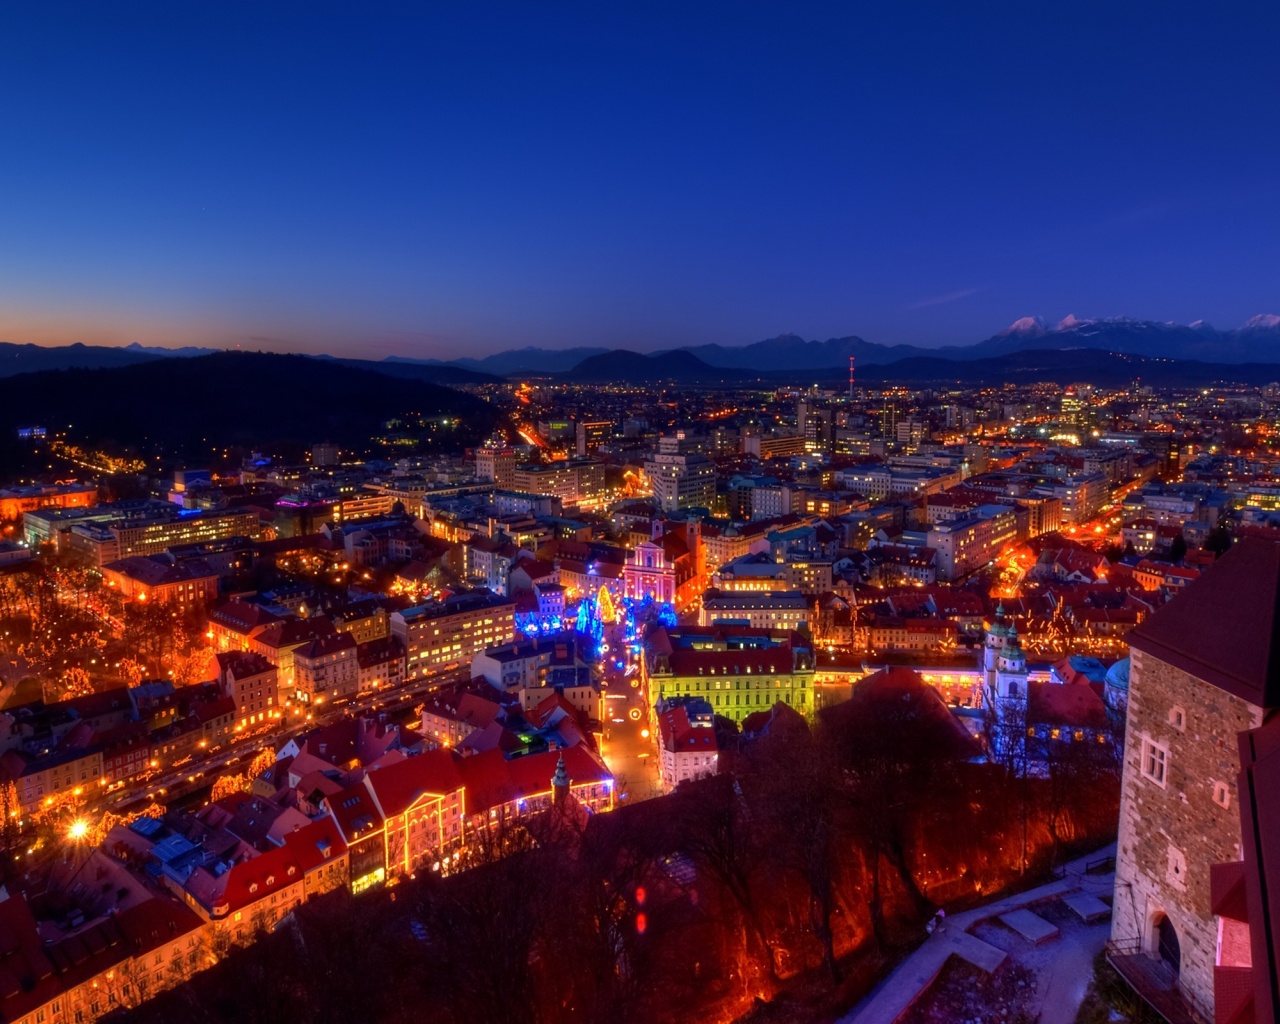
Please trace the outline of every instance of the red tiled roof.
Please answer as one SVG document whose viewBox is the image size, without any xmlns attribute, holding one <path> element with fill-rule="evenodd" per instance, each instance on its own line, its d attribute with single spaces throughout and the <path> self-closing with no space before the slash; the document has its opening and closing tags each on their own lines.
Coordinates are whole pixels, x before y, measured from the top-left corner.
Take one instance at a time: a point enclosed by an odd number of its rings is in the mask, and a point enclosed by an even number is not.
<svg viewBox="0 0 1280 1024">
<path fill-rule="evenodd" d="M 282 648 L 298 646 L 312 639 L 333 633 L 332 625 L 327 618 L 317 617 L 303 620 L 284 620 L 273 622 L 256 635 L 256 641 L 268 647 Z"/>
<path fill-rule="evenodd" d="M 291 851 L 298 865 L 305 875 L 323 863 L 339 858 L 346 852 L 347 847 L 334 821 L 328 818 L 323 818 L 287 834 L 284 839 L 285 848 Z"/>
<path fill-rule="evenodd" d="M 369 771 L 367 781 L 382 812 L 388 818 L 403 813 L 424 796 L 446 796 L 463 788 L 463 781 L 452 754 L 445 750 L 432 750 L 380 769 Z"/>
<path fill-rule="evenodd" d="M 360 781 L 325 799 L 325 804 L 340 830 L 345 841 L 349 844 L 380 828 L 383 823 L 383 818 L 364 782 Z"/>
<path fill-rule="evenodd" d="M 975 756 L 981 751 L 978 743 L 954 716 L 936 690 L 925 683 L 917 671 L 904 667 L 888 667 L 854 683 L 850 700 L 822 709 L 820 715 L 825 719 L 836 721 L 880 714 L 899 715 L 909 707 L 914 728 L 919 729 L 920 741 L 944 756 L 959 759 Z"/>
<path fill-rule="evenodd" d="M 690 723 L 686 709 L 682 706 L 678 706 L 659 715 L 658 722 L 660 738 L 663 747 L 674 752 L 688 752 L 695 751 L 714 752 L 718 749 L 714 728 L 704 725 L 695 725 Z"/>
<path fill-rule="evenodd" d="M 279 621 L 277 616 L 267 611 L 258 605 L 237 600 L 233 600 L 213 610 L 210 614 L 210 618 L 224 627 L 246 634 L 250 633 L 253 629 Z"/>
<path fill-rule="evenodd" d="M 1028 700 L 1027 719 L 1029 724 L 1045 724 L 1073 728 L 1101 730 L 1107 728 L 1108 722 L 1105 705 L 1099 696 L 1088 683 L 1055 683 L 1044 681 L 1033 681 L 1028 684 Z"/>
<path fill-rule="evenodd" d="M 262 673 L 271 671 L 274 666 L 261 655 L 255 652 L 241 651 L 219 652 L 216 657 L 221 673 L 229 672 L 233 679 L 241 679 Z"/>
<path fill-rule="evenodd" d="M 600 783 L 613 777 L 583 744 L 561 750 L 532 754 L 507 760 L 498 748 L 457 760 L 457 767 L 466 785 L 466 804 L 469 814 L 529 797 L 550 792 L 551 782 L 559 757 L 563 755 L 572 786 Z"/>
<path fill-rule="evenodd" d="M 295 658 L 309 660 L 356 649 L 357 643 L 352 635 L 344 632 L 320 636 L 306 643 L 295 651 Z"/>
<path fill-rule="evenodd" d="M 1280 703 L 1280 544 L 1258 538 L 1245 538 L 1223 555 L 1216 564 L 1128 634 L 1131 647 L 1166 662 L 1255 705 L 1271 709 Z"/>
<path fill-rule="evenodd" d="M 695 650 L 675 649 L 669 657 L 672 674 L 677 676 L 739 675 L 748 672 L 755 674 L 791 674 L 793 670 L 793 655 L 789 647 L 782 646 L 758 650 Z"/>
<path fill-rule="evenodd" d="M 273 849 L 234 865 L 227 872 L 221 894 L 215 898 L 213 908 L 220 913 L 232 913 L 284 890 L 302 880 L 303 874 L 295 850 L 286 846 Z"/>
</svg>

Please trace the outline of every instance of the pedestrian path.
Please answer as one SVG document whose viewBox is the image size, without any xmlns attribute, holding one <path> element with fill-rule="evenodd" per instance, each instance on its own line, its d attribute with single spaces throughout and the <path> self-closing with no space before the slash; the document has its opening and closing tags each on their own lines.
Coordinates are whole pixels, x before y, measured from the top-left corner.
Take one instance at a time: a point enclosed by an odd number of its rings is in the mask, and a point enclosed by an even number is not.
<svg viewBox="0 0 1280 1024">
<path fill-rule="evenodd" d="M 1063 878 L 1031 890 L 1001 899 L 966 912 L 948 916 L 940 927 L 856 1006 L 840 1020 L 840 1024 L 894 1024 L 935 979 L 951 955 L 955 954 L 989 972 L 997 968 L 1006 956 L 1003 951 L 967 933 L 969 929 L 982 922 L 1011 914 L 1041 901 L 1080 894 L 1097 898 L 1112 893 L 1113 875 L 1089 875 L 1085 869 L 1089 863 L 1114 853 L 1115 844 L 1068 864 Z"/>
</svg>

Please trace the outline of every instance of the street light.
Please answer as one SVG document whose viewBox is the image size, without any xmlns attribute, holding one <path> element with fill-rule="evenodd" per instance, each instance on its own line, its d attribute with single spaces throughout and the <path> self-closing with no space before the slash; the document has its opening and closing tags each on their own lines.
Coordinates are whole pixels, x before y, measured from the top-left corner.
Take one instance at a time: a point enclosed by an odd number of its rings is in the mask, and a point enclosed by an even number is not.
<svg viewBox="0 0 1280 1024">
<path fill-rule="evenodd" d="M 83 819 L 76 819 L 69 827 L 67 831 L 67 838 L 72 841 L 77 842 L 83 839 L 87 836 L 89 829 L 89 823 Z"/>
</svg>

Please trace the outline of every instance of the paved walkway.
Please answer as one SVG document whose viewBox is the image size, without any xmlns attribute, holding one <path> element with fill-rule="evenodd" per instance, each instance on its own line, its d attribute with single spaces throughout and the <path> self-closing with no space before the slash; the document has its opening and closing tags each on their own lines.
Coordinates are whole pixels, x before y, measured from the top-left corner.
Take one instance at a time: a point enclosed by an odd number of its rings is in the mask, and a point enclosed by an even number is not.
<svg viewBox="0 0 1280 1024">
<path fill-rule="evenodd" d="M 1096 896 L 1111 895 L 1114 877 L 1110 874 L 1093 876 L 1085 873 L 1086 863 L 1115 854 L 1113 844 L 1068 864 L 1063 879 L 946 918 L 943 926 L 937 930 L 842 1019 L 838 1024 L 894 1024 L 938 975 L 948 958 L 954 953 L 985 970 L 991 971 L 1005 959 L 1005 952 L 968 934 L 968 930 L 978 924 L 1047 899 L 1080 893 Z"/>
</svg>

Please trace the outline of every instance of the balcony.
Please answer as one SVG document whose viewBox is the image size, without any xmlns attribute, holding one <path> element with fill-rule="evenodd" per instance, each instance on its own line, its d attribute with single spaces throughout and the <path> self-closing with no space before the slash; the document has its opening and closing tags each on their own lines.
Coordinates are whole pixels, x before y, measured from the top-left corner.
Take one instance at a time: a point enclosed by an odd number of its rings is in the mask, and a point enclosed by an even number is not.
<svg viewBox="0 0 1280 1024">
<path fill-rule="evenodd" d="M 1137 939 L 1109 941 L 1106 946 L 1107 960 L 1131 990 L 1168 1024 L 1213 1024 L 1214 1016 L 1211 1008 L 1200 1007 L 1188 991 L 1182 987 L 1175 972 L 1164 962 L 1143 952 Z"/>
</svg>

